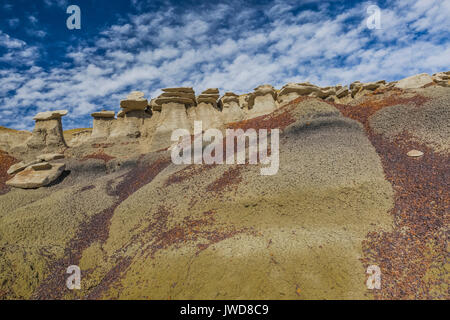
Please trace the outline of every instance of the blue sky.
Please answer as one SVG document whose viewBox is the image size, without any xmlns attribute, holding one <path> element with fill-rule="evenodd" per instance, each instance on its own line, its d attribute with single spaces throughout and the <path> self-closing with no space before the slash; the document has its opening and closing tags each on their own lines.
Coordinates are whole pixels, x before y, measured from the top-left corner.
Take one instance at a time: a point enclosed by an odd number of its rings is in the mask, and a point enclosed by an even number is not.
<svg viewBox="0 0 450 320">
<path fill-rule="evenodd" d="M 64 129 L 92 126 L 91 112 L 103 109 L 119 111 L 119 102 L 131 90 L 141 90 L 150 98 L 157 96 L 162 88 L 170 86 L 193 86 L 197 93 L 209 87 L 218 87 L 222 92 L 231 91 L 238 93 L 250 92 L 258 85 L 268 83 L 278 88 L 289 82 L 309 81 L 318 85 L 348 84 L 354 81 L 397 80 L 410 75 L 424 72 L 431 73 L 450 70 L 450 0 L 330 1 L 307 0 L 247 1 L 204 1 L 68 0 L 0 0 L 0 125 L 18 129 L 32 130 L 34 123 L 32 119 L 36 112 L 66 108 L 71 112 L 63 119 Z M 81 9 L 81 30 L 68 30 L 66 26 L 67 6 L 77 4 Z M 381 29 L 368 29 L 366 22 L 369 15 L 366 10 L 371 4 L 380 7 Z"/>
</svg>

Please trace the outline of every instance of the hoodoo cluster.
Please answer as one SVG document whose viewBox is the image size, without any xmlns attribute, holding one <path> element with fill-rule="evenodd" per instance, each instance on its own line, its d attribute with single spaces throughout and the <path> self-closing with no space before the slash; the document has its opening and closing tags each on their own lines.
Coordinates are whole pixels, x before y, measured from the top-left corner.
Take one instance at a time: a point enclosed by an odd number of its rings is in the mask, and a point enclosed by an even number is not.
<svg viewBox="0 0 450 320">
<path fill-rule="evenodd" d="M 365 83 L 356 81 L 347 86 L 340 85 L 327 87 L 320 87 L 308 82 L 286 84 L 279 90 L 268 84 L 260 85 L 250 93 L 238 95 L 232 92 L 227 92 L 221 97 L 218 88 L 208 88 L 196 96 L 192 87 L 164 88 L 159 96 L 149 101 L 141 91 L 132 91 L 124 100 L 120 101 L 120 110 L 117 114 L 113 111 L 103 110 L 92 113 L 93 121 L 93 130 L 80 130 L 73 134 L 69 143 L 65 142 L 61 118 L 68 114 L 68 110 L 60 110 L 41 112 L 34 117 L 35 127 L 32 133 L 24 132 L 25 139 L 14 147 L 31 156 L 39 154 L 61 154 L 68 148 L 85 144 L 112 143 L 119 141 L 123 144 L 138 143 L 144 152 L 164 150 L 172 146 L 171 135 L 175 129 L 185 129 L 192 134 L 195 121 L 202 121 L 203 130 L 213 128 L 221 130 L 229 123 L 245 120 L 268 114 L 299 97 L 311 97 L 337 103 L 346 103 L 377 91 L 381 92 L 386 89 L 406 90 L 432 86 L 450 87 L 450 71 L 433 74 L 418 74 L 395 82 L 378 81 Z M 34 159 L 17 165 L 20 170 L 12 170 L 17 176 L 9 184 L 26 187 L 44 185 L 49 183 L 64 170 L 64 166 Z M 25 177 L 34 177 L 32 181 L 24 181 Z M 12 143 L 6 142 L 10 149 Z"/>
</svg>

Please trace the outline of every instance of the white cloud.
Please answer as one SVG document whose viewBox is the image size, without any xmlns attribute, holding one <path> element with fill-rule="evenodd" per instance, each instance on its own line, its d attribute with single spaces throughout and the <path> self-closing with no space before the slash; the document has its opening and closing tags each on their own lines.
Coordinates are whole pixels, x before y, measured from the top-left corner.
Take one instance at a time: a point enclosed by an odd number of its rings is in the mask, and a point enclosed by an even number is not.
<svg viewBox="0 0 450 320">
<path fill-rule="evenodd" d="M 450 67 L 449 21 L 450 2 L 434 0 L 410 2 L 405 0 L 391 1 L 388 7 L 382 8 L 382 30 L 368 30 L 365 23 L 367 2 L 341 10 L 318 1 L 319 10 L 299 10 L 299 1 L 279 1 L 267 6 L 235 8 L 235 4 L 204 5 L 176 14 L 174 8 L 165 6 L 159 10 L 129 16 L 123 23 L 118 23 L 100 32 L 98 37 L 76 47 L 68 47 L 66 55 L 72 62 L 69 66 L 62 65 L 48 69 L 36 66 L 37 49 L 0 31 L 0 44 L 6 51 L 0 58 L 0 62 L 11 62 L 11 68 L 0 72 L 0 123 L 20 128 L 33 126 L 30 114 L 52 108 L 68 108 L 71 112 L 65 121 L 71 126 L 86 126 L 90 122 L 88 114 L 97 109 L 118 109 L 118 102 L 129 90 L 141 90 L 152 96 L 160 93 L 160 88 L 168 86 L 192 86 L 199 92 L 209 87 L 218 87 L 223 91 L 248 92 L 260 84 L 269 83 L 278 87 L 288 82 L 310 81 L 320 85 L 345 84 L 354 81 L 393 80 L 416 73 L 438 71 Z M 28 59 L 30 68 L 19 72 L 13 63 L 21 62 L 25 64 Z M 12 108 L 19 110 L 20 117 L 12 121 L 9 113 Z M 136 9 L 143 8 L 136 1 Z"/>
</svg>

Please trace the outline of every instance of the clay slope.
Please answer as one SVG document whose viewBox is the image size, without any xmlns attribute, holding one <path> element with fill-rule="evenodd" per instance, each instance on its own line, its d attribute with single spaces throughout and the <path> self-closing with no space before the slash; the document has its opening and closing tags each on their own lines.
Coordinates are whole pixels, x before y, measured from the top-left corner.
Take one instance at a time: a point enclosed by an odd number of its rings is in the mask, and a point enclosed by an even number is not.
<svg viewBox="0 0 450 320">
<path fill-rule="evenodd" d="M 423 121 L 435 117 L 448 126 L 449 89 L 432 86 L 405 92 L 401 89 L 388 90 L 357 98 L 349 104 L 326 102 L 313 97 L 301 97 L 281 106 L 270 114 L 227 125 L 231 128 L 280 128 L 280 163 L 278 175 L 260 176 L 261 165 L 176 165 L 171 162 L 169 150 L 139 154 L 140 149 L 132 143 L 91 143 L 66 151 L 66 175 L 47 188 L 31 190 L 12 189 L 0 196 L 0 297 L 7 299 L 22 298 L 48 299 L 57 298 L 106 299 L 110 298 L 163 299 L 341 299 L 406 298 L 448 298 L 448 289 L 445 285 L 445 237 L 449 196 L 444 183 L 448 173 L 448 133 L 434 128 L 432 121 Z M 366 267 L 371 264 L 381 265 L 384 280 L 381 290 L 374 292 L 366 287 Z M 66 267 L 78 264 L 82 271 L 82 290 L 70 291 L 65 287 Z M 424 157 L 412 159 L 404 155 L 413 148 L 423 151 Z M 392 114 L 408 114 L 407 120 Z M 391 130 L 401 124 L 402 131 Z M 396 123 L 385 127 L 386 120 Z M 412 134 L 409 129 L 421 127 Z"/>
</svg>

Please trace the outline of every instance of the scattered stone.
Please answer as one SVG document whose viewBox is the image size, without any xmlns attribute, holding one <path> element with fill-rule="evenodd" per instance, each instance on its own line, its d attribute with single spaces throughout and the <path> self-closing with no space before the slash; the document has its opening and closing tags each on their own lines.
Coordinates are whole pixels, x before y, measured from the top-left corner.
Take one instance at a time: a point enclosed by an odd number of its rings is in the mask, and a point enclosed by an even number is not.
<svg viewBox="0 0 450 320">
<path fill-rule="evenodd" d="M 24 170 L 18 173 L 11 179 L 6 182 L 6 186 L 7 185 L 18 188 L 26 189 L 43 187 L 48 185 L 57 179 L 62 173 L 65 169 L 65 164 L 61 163 L 56 163 L 51 165 L 50 169 L 44 170 L 36 170 L 31 167 L 28 167 Z"/>
<path fill-rule="evenodd" d="M 42 121 L 55 119 L 59 119 L 63 116 L 67 115 L 68 114 L 68 110 L 54 110 L 56 111 L 51 111 L 41 112 L 36 115 L 33 119 L 33 120 L 38 121 Z"/>
<path fill-rule="evenodd" d="M 133 91 L 128 95 L 126 99 L 121 101 L 120 103 L 120 107 L 124 109 L 126 113 L 133 110 L 142 110 L 142 111 L 146 109 L 148 105 L 148 100 L 144 98 L 144 93 L 139 91 Z"/>
<path fill-rule="evenodd" d="M 416 150 L 411 150 L 406 154 L 410 157 L 418 157 L 423 156 L 424 153 L 420 151 Z"/>
</svg>

